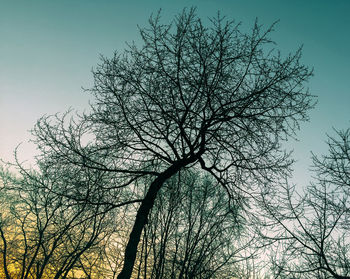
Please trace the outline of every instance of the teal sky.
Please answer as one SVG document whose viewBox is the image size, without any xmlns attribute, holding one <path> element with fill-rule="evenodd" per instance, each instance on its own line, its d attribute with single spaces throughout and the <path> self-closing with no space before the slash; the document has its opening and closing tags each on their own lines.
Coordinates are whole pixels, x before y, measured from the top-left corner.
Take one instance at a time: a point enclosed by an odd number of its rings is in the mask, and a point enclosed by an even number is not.
<svg viewBox="0 0 350 279">
<path fill-rule="evenodd" d="M 99 62 L 99 53 L 110 57 L 114 50 L 123 51 L 126 41 L 139 40 L 137 25 L 145 26 L 151 13 L 161 8 L 164 21 L 170 20 L 185 7 L 196 6 L 198 14 L 203 18 L 216 15 L 218 10 L 227 17 L 243 23 L 243 28 L 249 30 L 256 17 L 265 27 L 280 19 L 272 37 L 283 54 L 296 50 L 300 45 L 304 45 L 303 52 L 303 62 L 313 68 L 315 75 L 309 84 L 310 92 L 318 96 L 318 105 L 310 114 L 310 122 L 302 125 L 298 134 L 299 142 L 291 141 L 288 145 L 294 149 L 294 156 L 298 161 L 295 167 L 295 181 L 304 184 L 309 176 L 307 169 L 310 163 L 310 151 L 317 153 L 326 153 L 324 141 L 327 133 L 333 134 L 332 127 L 344 129 L 350 127 L 350 69 L 350 0 L 296 0 L 292 1 L 282 0 L 213 0 L 162 1 L 158 0 L 141 1 L 93 0 L 28 1 L 0 0 L 0 158 L 11 161 L 16 145 L 29 139 L 29 131 L 40 116 L 64 111 L 71 107 L 80 110 L 87 108 L 90 97 L 81 87 L 89 88 L 92 83 L 91 69 Z M 24 143 L 20 150 L 20 159 L 29 160 L 35 153 L 35 148 L 29 144 Z"/>
</svg>

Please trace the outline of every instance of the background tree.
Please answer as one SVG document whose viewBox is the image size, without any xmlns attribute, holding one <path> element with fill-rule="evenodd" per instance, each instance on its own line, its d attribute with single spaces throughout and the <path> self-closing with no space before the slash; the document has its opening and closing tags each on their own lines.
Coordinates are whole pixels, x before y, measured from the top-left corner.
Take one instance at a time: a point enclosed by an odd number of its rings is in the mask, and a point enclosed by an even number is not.
<svg viewBox="0 0 350 279">
<path fill-rule="evenodd" d="M 63 188 L 55 184 L 65 183 L 63 178 L 41 173 L 37 171 L 28 171 L 21 168 L 16 176 L 4 169 L 0 170 L 0 180 L 3 184 L 0 189 L 1 208 L 0 215 L 0 239 L 1 271 L 5 279 L 17 278 L 86 278 L 84 274 L 95 274 L 101 267 L 90 263 L 94 259 L 101 263 L 101 251 L 104 238 L 111 232 L 108 225 L 111 221 L 110 215 L 106 213 L 105 208 L 94 206 L 85 202 L 77 202 L 55 193 L 55 189 Z M 77 183 L 80 179 L 71 177 L 70 183 Z M 85 185 L 98 182 L 85 179 Z"/>
<path fill-rule="evenodd" d="M 150 211 L 154 204 L 157 194 L 166 181 L 183 169 L 200 167 L 210 173 L 227 192 L 230 205 L 252 202 L 262 181 L 271 181 L 285 173 L 291 162 L 281 148 L 280 141 L 293 134 L 298 127 L 298 123 L 307 119 L 307 112 L 313 105 L 313 99 L 304 88 L 305 83 L 311 75 L 310 71 L 300 63 L 301 50 L 285 57 L 274 51 L 269 37 L 272 27 L 265 30 L 256 23 L 249 35 L 240 31 L 240 26 L 219 16 L 211 20 L 211 26 L 205 27 L 192 8 L 179 14 L 171 24 L 161 23 L 159 14 L 149 19 L 150 27 L 139 30 L 144 44 L 139 47 L 133 44 L 122 54 L 116 54 L 110 59 L 103 57 L 101 63 L 94 72 L 95 83 L 91 91 L 96 99 L 91 108 L 92 112 L 69 121 L 58 117 L 43 117 L 37 124 L 34 130 L 38 146 L 49 159 L 51 164 L 74 165 L 109 173 L 113 178 L 101 187 L 112 197 L 116 194 L 116 204 L 120 202 L 119 197 L 123 197 L 125 202 L 134 199 L 133 190 L 138 181 L 147 178 L 151 181 L 139 207 L 124 255 L 124 266 L 118 278 L 130 278 L 136 257 L 139 242 Z"/>
<path fill-rule="evenodd" d="M 277 278 L 328 278 L 345 279 L 350 278 L 350 179 L 350 130 L 337 131 L 337 138 L 329 137 L 328 143 L 329 153 L 321 157 L 313 156 L 313 170 L 315 174 L 314 181 L 306 190 L 304 196 L 297 196 L 294 187 L 286 186 L 284 194 L 277 198 L 266 200 L 266 209 L 272 220 L 269 224 L 269 238 L 276 241 L 276 253 L 273 259 L 273 267 Z"/>
<path fill-rule="evenodd" d="M 194 278 L 233 278 L 237 275 L 240 268 L 239 263 L 252 255 L 243 255 L 243 251 L 254 243 L 253 239 L 248 236 L 246 227 L 244 229 L 240 208 L 230 208 L 227 196 L 223 188 L 218 186 L 211 177 L 191 171 L 182 171 L 167 181 L 156 198 L 155 204 L 150 214 L 138 248 L 138 253 L 132 278 Z M 122 262 L 119 254 L 113 259 L 114 255 L 110 254 L 111 262 Z M 122 268 L 117 265 L 114 274 Z"/>
</svg>

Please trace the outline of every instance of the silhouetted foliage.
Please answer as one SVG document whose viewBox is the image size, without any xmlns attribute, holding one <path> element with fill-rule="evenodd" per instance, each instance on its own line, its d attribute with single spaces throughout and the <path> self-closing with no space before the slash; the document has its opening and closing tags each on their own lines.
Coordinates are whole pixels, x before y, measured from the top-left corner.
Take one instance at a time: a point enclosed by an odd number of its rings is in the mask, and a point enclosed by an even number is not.
<svg viewBox="0 0 350 279">
<path fill-rule="evenodd" d="M 98 171 L 109 177 L 104 183 L 91 185 L 87 189 L 80 187 L 76 195 L 74 187 L 65 193 L 75 200 L 79 199 L 88 203 L 117 207 L 128 203 L 141 202 L 125 251 L 124 266 L 118 278 L 130 278 L 133 269 L 142 232 L 159 191 L 170 178 L 184 169 L 199 167 L 208 172 L 228 194 L 228 207 L 237 208 L 252 203 L 260 191 L 259 186 L 268 181 L 272 181 L 288 172 L 291 161 L 281 147 L 281 141 L 294 134 L 299 122 L 307 120 L 307 112 L 313 105 L 313 99 L 304 88 L 305 83 L 311 75 L 310 71 L 300 63 L 301 50 L 284 57 L 272 49 L 273 43 L 269 37 L 273 26 L 265 30 L 256 23 L 248 35 L 240 31 L 240 25 L 226 20 L 219 15 L 211 20 L 211 26 L 205 27 L 192 8 L 180 13 L 171 24 L 162 24 L 159 13 L 149 19 L 149 27 L 139 31 L 144 44 L 139 47 L 133 44 L 122 54 L 116 54 L 111 58 L 102 57 L 102 62 L 94 71 L 94 85 L 91 91 L 96 99 L 91 108 L 91 112 L 70 120 L 64 117 L 44 117 L 39 120 L 34 130 L 38 147 L 43 154 L 39 161 L 49 169 L 54 168 L 62 170 L 87 169 Z M 135 188 L 145 179 L 151 181 L 143 198 L 135 195 Z"/>
<path fill-rule="evenodd" d="M 315 175 L 314 180 L 306 189 L 304 195 L 300 196 L 296 194 L 294 187 L 287 185 L 283 194 L 278 197 L 266 197 L 265 205 L 272 222 L 267 224 L 268 231 L 267 235 L 270 239 L 275 241 L 276 254 L 273 260 L 273 268 L 277 278 L 327 278 L 346 279 L 350 278 L 350 130 L 337 131 L 337 138 L 328 138 L 329 153 L 321 157 L 313 156 L 313 170 Z"/>
</svg>

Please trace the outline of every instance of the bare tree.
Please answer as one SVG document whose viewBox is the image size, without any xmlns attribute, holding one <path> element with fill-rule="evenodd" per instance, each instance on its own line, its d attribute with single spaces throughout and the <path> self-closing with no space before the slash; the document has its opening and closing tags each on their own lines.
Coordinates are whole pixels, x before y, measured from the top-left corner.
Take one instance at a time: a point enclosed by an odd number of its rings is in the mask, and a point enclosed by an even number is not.
<svg viewBox="0 0 350 279">
<path fill-rule="evenodd" d="M 286 186 L 284 195 L 265 202 L 268 214 L 272 217 L 272 221 L 268 224 L 268 235 L 270 239 L 275 241 L 276 253 L 273 259 L 273 268 L 277 278 L 327 278 L 350 279 L 350 167 L 350 130 L 337 131 L 337 138 L 328 138 L 329 153 L 321 157 L 313 156 L 313 170 L 315 174 L 314 182 L 306 188 L 305 195 L 299 196 L 295 191 L 295 187 Z"/>
<path fill-rule="evenodd" d="M 137 268 L 135 268 L 133 278 L 150 278 L 154 279 L 167 278 L 190 278 L 194 279 L 215 278 L 228 278 L 233 277 L 238 269 L 238 263 L 244 259 L 241 252 L 253 243 L 252 239 L 245 238 L 246 236 L 239 207 L 230 209 L 227 194 L 210 177 L 187 171 L 182 171 L 166 183 L 159 193 L 149 217 L 142 236 L 137 261 Z"/>
<path fill-rule="evenodd" d="M 122 54 L 116 54 L 110 59 L 102 57 L 102 62 L 94 71 L 95 84 L 91 90 L 97 101 L 91 106 L 91 113 L 70 120 L 59 117 L 44 117 L 39 120 L 34 130 L 38 146 L 49 159 L 49 165 L 75 165 L 108 173 L 112 178 L 98 190 L 108 192 L 105 202 L 111 202 L 116 194 L 115 204 L 140 200 L 132 195 L 139 180 L 147 178 L 151 181 L 138 209 L 124 254 L 124 266 L 118 279 L 130 278 L 133 268 L 141 235 L 158 193 L 166 181 L 183 169 L 199 166 L 211 174 L 228 193 L 230 205 L 247 202 L 258 193 L 258 182 L 274 179 L 287 171 L 291 161 L 280 145 L 281 141 L 294 133 L 300 121 L 307 120 L 307 112 L 315 103 L 303 86 L 312 73 L 300 62 L 301 50 L 284 57 L 272 49 L 273 44 L 269 37 L 273 26 L 265 30 L 258 24 L 254 25 L 250 34 L 240 32 L 240 25 L 226 20 L 219 15 L 211 20 L 211 26 L 205 27 L 193 8 L 180 13 L 171 24 L 162 24 L 159 14 L 149 19 L 150 27 L 139 30 L 144 44 L 139 47 L 133 44 Z"/>
<path fill-rule="evenodd" d="M 58 188 L 56 183 L 63 183 L 61 178 L 48 176 L 38 172 L 21 169 L 16 176 L 3 169 L 0 173 L 0 180 L 3 184 L 0 189 L 1 208 L 0 215 L 0 241 L 1 269 L 6 279 L 17 278 L 80 278 L 85 272 L 94 273 L 95 266 L 88 263 L 82 255 L 88 255 L 90 259 L 97 258 L 101 261 L 100 253 L 102 241 L 110 232 L 108 225 L 111 221 L 104 208 L 95 206 L 85 203 L 78 203 L 61 195 L 58 195 L 52 190 Z M 86 184 L 95 182 L 89 180 Z M 71 179 L 71 183 L 78 180 Z"/>
</svg>

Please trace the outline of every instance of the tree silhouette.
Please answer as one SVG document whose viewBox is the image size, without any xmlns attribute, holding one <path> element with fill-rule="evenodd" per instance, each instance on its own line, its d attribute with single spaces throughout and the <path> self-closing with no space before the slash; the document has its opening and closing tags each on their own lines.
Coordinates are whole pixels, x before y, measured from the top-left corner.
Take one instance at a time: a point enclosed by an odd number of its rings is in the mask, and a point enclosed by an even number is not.
<svg viewBox="0 0 350 279">
<path fill-rule="evenodd" d="M 315 180 L 307 187 L 304 195 L 298 196 L 295 191 L 294 187 L 287 185 L 284 194 L 280 194 L 279 198 L 275 197 L 266 197 L 266 209 L 271 218 L 268 224 L 268 238 L 275 242 L 276 248 L 276 254 L 273 260 L 273 268 L 277 278 L 327 278 L 350 279 L 350 230 L 349 226 L 350 212 L 350 130 L 337 131 L 337 137 L 328 139 L 329 153 L 321 157 L 313 156 L 313 170 L 315 174 Z"/>
<path fill-rule="evenodd" d="M 229 208 L 227 196 L 222 188 L 217 186 L 209 177 L 202 177 L 197 173 L 182 171 L 163 186 L 162 190 L 158 195 L 142 237 L 142 252 L 138 261 L 138 278 L 144 278 L 148 277 L 153 279 L 166 278 L 228 278 L 234 276 L 239 262 L 242 258 L 240 252 L 245 246 L 242 239 L 243 233 L 242 222 L 238 221 L 239 217 L 239 209 Z"/>
<path fill-rule="evenodd" d="M 142 235 L 134 270 L 131 278 L 159 278 L 202 278 L 230 278 L 235 276 L 240 268 L 239 263 L 251 256 L 245 256 L 242 252 L 248 247 L 253 246 L 255 239 L 247 236 L 239 208 L 233 209 L 229 207 L 228 198 L 223 188 L 218 186 L 212 178 L 207 175 L 187 170 L 183 170 L 167 181 L 158 194 Z M 118 263 L 122 261 L 118 253 L 108 253 L 108 260 L 117 264 L 112 268 L 114 275 L 122 268 Z M 118 247 L 122 249 L 126 247 Z"/>
<path fill-rule="evenodd" d="M 94 273 L 95 266 L 88 263 L 87 258 L 100 260 L 100 252 L 103 247 L 103 239 L 111 233 L 108 226 L 111 221 L 109 215 L 105 209 L 99 206 L 93 206 L 85 202 L 78 203 L 61 195 L 56 195 L 55 190 L 59 188 L 56 184 L 64 183 L 63 178 L 41 173 L 33 170 L 17 169 L 17 176 L 10 173 L 3 168 L 0 172 L 0 199 L 1 203 L 0 216 L 0 238 L 1 272 L 6 279 L 17 278 L 82 278 L 73 275 L 85 272 Z M 71 184 L 78 180 L 71 179 Z M 89 183 L 96 183 L 92 179 Z"/>
<path fill-rule="evenodd" d="M 121 204 L 129 202 L 141 202 L 138 210 L 125 252 L 123 269 L 119 275 L 119 279 L 130 278 L 133 268 L 141 235 L 158 193 L 166 181 L 183 169 L 200 167 L 212 175 L 226 191 L 229 197 L 229 206 L 235 207 L 239 203 L 248 203 L 258 192 L 258 182 L 273 180 L 286 172 L 291 162 L 279 144 L 298 129 L 298 123 L 307 119 L 307 112 L 314 104 L 313 99 L 303 87 L 312 73 L 300 62 L 301 50 L 284 57 L 272 49 L 273 44 L 269 37 L 273 26 L 265 31 L 256 23 L 249 35 L 240 31 L 240 26 L 219 16 L 212 19 L 210 27 L 205 27 L 195 13 L 195 9 L 189 9 L 179 14 L 171 24 L 162 24 L 159 13 L 149 19 L 149 27 L 139 31 L 144 44 L 139 47 L 133 43 L 123 54 L 116 53 L 111 59 L 102 57 L 102 62 L 94 71 L 94 85 L 91 91 L 96 99 L 88 113 L 70 120 L 66 117 L 44 117 L 39 120 L 34 130 L 38 146 L 50 166 L 59 164 L 69 169 L 71 165 L 108 173 L 112 179 L 100 188 L 90 191 L 107 193 L 98 202 Z M 144 197 L 133 197 L 133 190 L 138 181 L 146 178 L 151 181 Z M 85 194 L 84 198 L 92 202 L 91 196 Z"/>
</svg>

